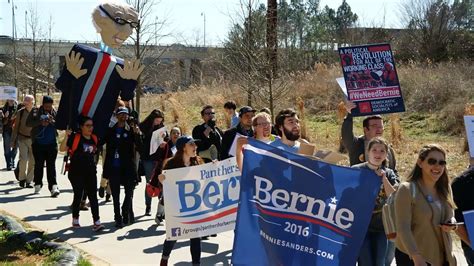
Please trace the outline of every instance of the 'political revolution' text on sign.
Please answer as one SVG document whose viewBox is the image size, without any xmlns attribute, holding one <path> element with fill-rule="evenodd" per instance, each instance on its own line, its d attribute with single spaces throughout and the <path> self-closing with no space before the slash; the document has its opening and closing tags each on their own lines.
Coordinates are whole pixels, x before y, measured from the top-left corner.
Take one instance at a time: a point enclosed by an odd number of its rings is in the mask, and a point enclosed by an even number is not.
<svg viewBox="0 0 474 266">
<path fill-rule="evenodd" d="M 404 104 L 392 52 L 389 44 L 376 44 L 361 46 L 339 48 L 339 53 L 342 65 L 348 100 L 355 102 L 357 106 L 351 113 L 355 116 L 361 116 L 375 114 L 379 114 L 401 112 L 405 111 Z"/>
<path fill-rule="evenodd" d="M 174 240 L 201 237 L 226 231 L 233 230 L 235 226 L 236 215 L 239 198 L 240 182 L 240 173 L 234 157 L 223 161 L 190 167 L 179 168 L 170 170 L 164 170 L 163 173 L 166 177 L 164 184 L 165 212 L 166 222 L 166 233 L 167 239 Z"/>
<path fill-rule="evenodd" d="M 305 158 L 299 155 L 286 152 L 257 141 L 250 139 L 244 151 L 244 161 L 241 182 L 240 204 L 238 213 L 232 260 L 234 265 L 355 265 L 356 260 L 369 223 L 377 193 L 380 189 L 381 181 L 372 171 L 351 169 Z"/>
</svg>

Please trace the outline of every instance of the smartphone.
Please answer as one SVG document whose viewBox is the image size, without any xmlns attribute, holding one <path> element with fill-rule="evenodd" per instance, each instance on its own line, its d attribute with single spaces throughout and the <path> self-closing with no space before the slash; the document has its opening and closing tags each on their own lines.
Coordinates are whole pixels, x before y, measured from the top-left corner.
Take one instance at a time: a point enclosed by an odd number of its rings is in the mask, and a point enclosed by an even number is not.
<svg viewBox="0 0 474 266">
<path fill-rule="evenodd" d="M 441 225 L 452 226 L 464 225 L 464 222 L 458 222 L 454 223 L 440 223 Z"/>
</svg>

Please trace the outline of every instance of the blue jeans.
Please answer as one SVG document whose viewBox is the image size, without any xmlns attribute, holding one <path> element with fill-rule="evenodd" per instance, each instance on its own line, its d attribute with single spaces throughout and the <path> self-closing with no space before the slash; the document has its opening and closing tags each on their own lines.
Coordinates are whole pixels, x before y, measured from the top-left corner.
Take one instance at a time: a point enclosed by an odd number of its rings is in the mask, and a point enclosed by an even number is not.
<svg viewBox="0 0 474 266">
<path fill-rule="evenodd" d="M 146 181 L 147 183 L 150 181 L 154 168 L 156 164 L 156 161 L 150 160 L 142 160 L 142 162 L 145 174 Z M 152 198 L 148 196 L 145 189 L 145 202 L 146 206 L 151 206 Z"/>
<path fill-rule="evenodd" d="M 395 243 L 391 241 L 387 241 L 387 247 L 385 259 L 385 266 L 390 266 L 395 256 Z"/>
<path fill-rule="evenodd" d="M 17 152 L 18 149 L 17 144 L 13 150 L 11 147 L 11 138 L 12 134 L 9 132 L 4 132 L 3 135 L 4 157 L 5 155 L 6 167 L 9 168 L 14 168 L 15 164 L 14 162 Z"/>
<path fill-rule="evenodd" d="M 358 266 L 377 266 L 385 264 L 385 256 L 386 254 L 388 241 L 384 232 L 367 232 L 361 248 L 358 260 Z"/>
</svg>

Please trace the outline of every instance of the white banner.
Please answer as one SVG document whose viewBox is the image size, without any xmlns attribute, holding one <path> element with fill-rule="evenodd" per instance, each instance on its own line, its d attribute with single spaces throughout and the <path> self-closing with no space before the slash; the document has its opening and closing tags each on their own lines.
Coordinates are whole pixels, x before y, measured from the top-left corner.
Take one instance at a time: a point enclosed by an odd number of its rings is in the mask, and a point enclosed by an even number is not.
<svg viewBox="0 0 474 266">
<path fill-rule="evenodd" d="M 464 119 L 466 131 L 466 136 L 468 141 L 469 147 L 470 157 L 473 158 L 474 158 L 474 116 L 464 116 Z"/>
<path fill-rule="evenodd" d="M 0 86 L 0 100 L 17 100 L 17 88 L 12 86 Z"/>
<path fill-rule="evenodd" d="M 166 223 L 166 236 L 168 240 L 187 239 L 206 236 L 232 230 L 234 230 L 239 199 L 240 187 L 240 172 L 237 166 L 235 157 L 218 162 L 195 166 L 168 170 L 164 170 L 163 173 L 166 177 L 164 184 L 165 211 Z"/>
</svg>

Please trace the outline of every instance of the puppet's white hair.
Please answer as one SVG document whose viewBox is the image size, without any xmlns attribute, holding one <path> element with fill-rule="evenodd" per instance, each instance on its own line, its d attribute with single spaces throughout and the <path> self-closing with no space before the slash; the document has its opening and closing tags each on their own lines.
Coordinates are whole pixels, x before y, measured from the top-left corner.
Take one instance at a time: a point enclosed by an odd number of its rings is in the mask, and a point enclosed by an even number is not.
<svg viewBox="0 0 474 266">
<path fill-rule="evenodd" d="M 91 15 L 92 17 L 92 22 L 95 28 L 97 33 L 100 33 L 102 29 L 100 27 L 96 22 L 94 18 L 94 14 L 98 13 L 102 17 L 106 17 L 107 15 L 98 7 L 101 5 L 107 4 L 122 5 L 129 5 L 120 1 L 114 0 L 102 0 L 93 10 Z"/>
</svg>

